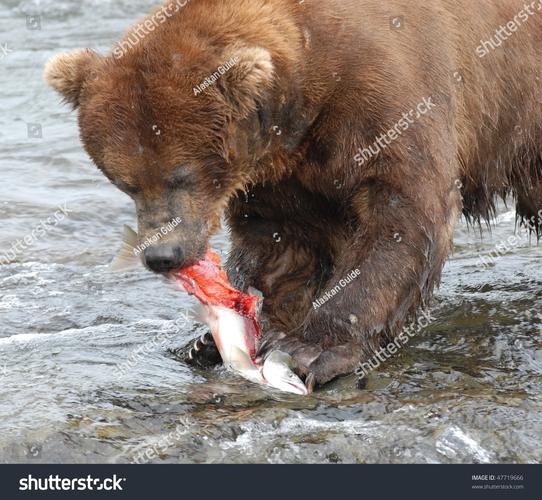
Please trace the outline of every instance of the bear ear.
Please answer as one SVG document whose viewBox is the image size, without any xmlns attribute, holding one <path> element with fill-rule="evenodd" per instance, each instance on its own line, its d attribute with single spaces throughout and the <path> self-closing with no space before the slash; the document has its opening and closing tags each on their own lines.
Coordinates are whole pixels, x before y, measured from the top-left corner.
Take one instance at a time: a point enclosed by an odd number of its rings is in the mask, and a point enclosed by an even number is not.
<svg viewBox="0 0 542 500">
<path fill-rule="evenodd" d="M 229 67 L 223 79 L 219 84 L 225 96 L 241 114 L 245 116 L 256 109 L 257 101 L 266 90 L 271 86 L 274 76 L 274 67 L 271 54 L 268 50 L 257 47 L 233 48 L 227 52 L 227 60 L 223 66 Z"/>
<path fill-rule="evenodd" d="M 44 73 L 44 79 L 49 85 L 63 96 L 65 100 L 75 108 L 79 106 L 79 99 L 82 88 L 85 82 L 100 58 L 98 54 L 88 49 L 84 49 L 57 55 L 51 58 L 46 65 Z"/>
</svg>

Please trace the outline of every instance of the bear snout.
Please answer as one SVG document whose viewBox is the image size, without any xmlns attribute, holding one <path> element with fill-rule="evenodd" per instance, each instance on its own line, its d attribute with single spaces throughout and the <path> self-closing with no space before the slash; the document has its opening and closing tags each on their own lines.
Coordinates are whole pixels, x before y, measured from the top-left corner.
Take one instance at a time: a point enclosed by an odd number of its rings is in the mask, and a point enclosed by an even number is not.
<svg viewBox="0 0 542 500">
<path fill-rule="evenodd" d="M 181 268 L 186 266 L 185 255 L 182 249 L 179 245 L 168 243 L 154 244 L 144 250 L 144 258 L 146 266 L 152 271 L 158 273 L 167 273 Z"/>
</svg>

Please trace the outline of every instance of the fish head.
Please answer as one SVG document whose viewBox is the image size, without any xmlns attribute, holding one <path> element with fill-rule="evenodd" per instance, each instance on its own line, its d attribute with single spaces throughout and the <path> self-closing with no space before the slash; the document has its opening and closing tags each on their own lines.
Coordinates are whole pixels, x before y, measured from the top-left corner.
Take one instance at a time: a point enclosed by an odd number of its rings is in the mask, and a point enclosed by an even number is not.
<svg viewBox="0 0 542 500">
<path fill-rule="evenodd" d="M 267 357 L 264 362 L 262 372 L 265 379 L 268 385 L 281 391 L 301 395 L 307 395 L 309 391 L 301 379 L 294 373 L 295 362 L 291 356 L 281 351 L 272 351 Z"/>
</svg>

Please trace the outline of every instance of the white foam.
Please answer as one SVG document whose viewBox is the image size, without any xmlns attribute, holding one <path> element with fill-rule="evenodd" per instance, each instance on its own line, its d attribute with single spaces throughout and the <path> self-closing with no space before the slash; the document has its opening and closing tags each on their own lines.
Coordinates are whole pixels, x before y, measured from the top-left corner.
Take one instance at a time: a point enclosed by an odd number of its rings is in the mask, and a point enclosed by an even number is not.
<svg viewBox="0 0 542 500">
<path fill-rule="evenodd" d="M 489 452 L 483 448 L 472 438 L 466 434 L 463 430 L 456 426 L 452 426 L 448 428 L 441 434 L 436 443 L 436 448 L 438 452 L 451 459 L 456 459 L 459 454 L 465 452 L 481 463 L 490 463 L 492 458 Z"/>
<path fill-rule="evenodd" d="M 21 302 L 16 295 L 5 295 L 0 302 L 0 309 L 13 309 L 21 306 Z"/>
<path fill-rule="evenodd" d="M 235 441 L 231 442 L 222 442 L 221 447 L 225 449 L 239 448 L 247 453 L 258 447 L 262 439 L 269 438 L 273 439 L 279 436 L 289 436 L 312 435 L 319 432 L 331 433 L 345 435 L 359 435 L 373 438 L 381 433 L 383 426 L 381 423 L 369 422 L 358 420 L 331 421 L 313 419 L 306 416 L 297 415 L 284 418 L 278 427 L 268 424 L 262 424 L 251 422 L 241 425 L 243 432 L 237 436 Z"/>
<path fill-rule="evenodd" d="M 516 216 L 516 212 L 515 210 L 511 210 L 498 215 L 492 220 L 492 223 L 496 225 L 502 223 L 510 222 L 514 222 L 515 224 Z"/>
<path fill-rule="evenodd" d="M 76 329 L 68 329 L 60 332 L 31 334 L 18 334 L 2 338 L 0 338 L 0 345 L 19 344 L 26 344 L 32 342 L 43 342 L 47 340 L 65 337 L 72 337 L 80 335 L 90 334 L 94 336 L 101 334 L 110 334 L 112 328 L 129 328 L 136 330 L 141 327 L 145 328 L 168 329 L 172 321 L 167 322 L 163 320 L 142 319 L 129 325 L 113 325 L 109 324 L 93 325 L 84 328 Z"/>
<path fill-rule="evenodd" d="M 18 334 L 3 338 L 0 338 L 0 345 L 21 344 L 26 344 L 37 341 L 44 341 L 49 338 L 58 336 L 66 334 L 68 331 L 67 329 L 65 332 L 36 334 Z"/>
</svg>

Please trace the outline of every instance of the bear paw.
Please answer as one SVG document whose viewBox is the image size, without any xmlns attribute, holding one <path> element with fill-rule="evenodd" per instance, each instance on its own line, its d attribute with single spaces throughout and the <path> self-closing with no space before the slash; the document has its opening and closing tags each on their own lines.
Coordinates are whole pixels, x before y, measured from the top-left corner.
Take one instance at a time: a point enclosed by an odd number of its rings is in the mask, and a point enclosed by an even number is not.
<svg viewBox="0 0 542 500">
<path fill-rule="evenodd" d="M 293 370 L 303 379 L 309 392 L 313 392 L 316 387 L 323 385 L 337 377 L 353 373 L 361 358 L 361 349 L 358 343 L 353 340 L 344 344 L 332 346 L 326 348 L 320 343 L 311 343 L 300 337 L 293 334 L 286 335 L 284 332 L 272 332 L 268 333 L 259 348 L 257 357 L 263 361 L 272 351 L 278 350 L 290 355 L 294 362 Z"/>
<path fill-rule="evenodd" d="M 201 368 L 209 368 L 221 363 L 222 360 L 219 352 L 210 333 L 206 333 L 191 343 L 180 349 L 177 355 L 187 364 Z"/>
</svg>

